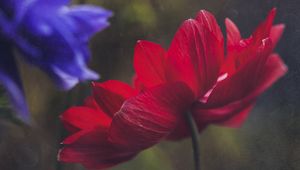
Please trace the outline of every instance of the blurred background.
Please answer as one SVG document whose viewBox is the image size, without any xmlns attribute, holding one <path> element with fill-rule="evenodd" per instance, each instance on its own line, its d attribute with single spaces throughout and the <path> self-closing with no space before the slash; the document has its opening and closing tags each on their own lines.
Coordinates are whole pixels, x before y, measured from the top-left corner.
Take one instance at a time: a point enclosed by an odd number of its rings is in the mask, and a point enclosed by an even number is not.
<svg viewBox="0 0 300 170">
<path fill-rule="evenodd" d="M 261 96 L 246 122 L 240 129 L 233 129 L 210 126 L 200 135 L 201 163 L 202 170 L 289 170 L 295 170 L 300 169 L 300 86 L 300 12 L 299 8 L 300 0 L 171 0 L 78 0 L 71 3 L 88 3 L 102 6 L 115 12 L 110 21 L 112 25 L 104 31 L 96 35 L 91 41 L 90 45 L 93 55 L 90 65 L 92 69 L 100 73 L 102 77 L 101 82 L 110 79 L 117 79 L 130 83 L 133 72 L 132 62 L 134 46 L 137 40 L 142 39 L 153 41 L 167 47 L 180 24 L 186 19 L 194 17 L 198 10 L 207 9 L 216 15 L 219 23 L 224 31 L 224 18 L 229 17 L 238 25 L 243 36 L 247 37 L 264 18 L 272 7 L 277 7 L 278 11 L 275 23 L 286 23 L 286 30 L 276 49 L 288 66 L 289 73 Z M 32 128 L 24 125 L 11 116 L 11 110 L 3 91 L 0 90 L 0 170 L 85 170 L 80 164 L 62 164 L 56 161 L 56 156 L 62 140 L 68 134 L 62 127 L 58 117 L 67 108 L 74 105 L 80 105 L 85 97 L 90 93 L 89 82 L 77 85 L 73 90 L 66 92 L 58 91 L 48 78 L 37 69 L 31 67 L 19 60 L 27 98 L 32 114 L 33 123 Z M 135 159 L 115 167 L 113 170 L 192 170 L 193 163 L 191 143 L 190 138 L 179 142 L 164 142 L 139 154 Z"/>
</svg>

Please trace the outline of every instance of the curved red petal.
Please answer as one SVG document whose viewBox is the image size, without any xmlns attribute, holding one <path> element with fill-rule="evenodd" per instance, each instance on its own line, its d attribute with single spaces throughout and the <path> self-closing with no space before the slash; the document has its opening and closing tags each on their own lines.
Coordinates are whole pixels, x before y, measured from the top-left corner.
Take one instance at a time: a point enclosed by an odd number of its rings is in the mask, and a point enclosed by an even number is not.
<svg viewBox="0 0 300 170">
<path fill-rule="evenodd" d="M 235 58 L 239 57 L 239 53 L 242 51 L 241 42 L 240 44 L 241 38 L 240 32 L 238 28 L 234 23 L 233 21 L 232 21 L 228 18 L 226 18 L 225 21 L 227 36 L 227 44 L 226 59 L 222 66 L 220 73 L 223 74 L 225 73 L 229 75 L 233 74 L 236 70 L 237 69 L 236 64 L 237 59 Z"/>
<path fill-rule="evenodd" d="M 183 83 L 178 82 L 176 83 L 169 83 L 146 90 L 137 96 L 126 101 L 119 112 L 115 116 L 111 125 L 110 133 L 110 141 L 124 147 L 129 148 L 132 150 L 141 150 L 150 147 L 169 135 L 173 131 L 182 115 L 191 104 L 193 102 L 194 98 L 192 91 Z"/>
<path fill-rule="evenodd" d="M 253 104 L 248 105 L 250 106 L 245 107 L 240 111 L 234 114 L 231 115 L 233 116 L 225 119 L 226 120 L 221 120 L 218 122 L 214 122 L 221 126 L 224 126 L 233 128 L 237 128 L 241 127 L 241 126 L 247 118 L 249 114 L 249 113 L 252 109 L 253 108 Z"/>
<path fill-rule="evenodd" d="M 102 112 L 103 112 L 103 111 L 97 103 L 94 97 L 92 96 L 88 96 L 84 101 L 84 106 L 97 110 L 98 110 Z"/>
<path fill-rule="evenodd" d="M 272 27 L 270 33 L 270 37 L 272 41 L 274 47 L 276 46 L 282 35 L 285 28 L 285 25 L 283 24 L 278 24 L 273 26 Z"/>
<path fill-rule="evenodd" d="M 81 137 L 87 133 L 88 133 L 92 130 L 94 129 L 92 128 L 88 128 L 90 129 L 81 130 L 77 131 L 77 132 L 70 135 L 64 139 L 61 143 L 61 144 L 68 145 L 73 143 L 79 139 Z"/>
<path fill-rule="evenodd" d="M 210 32 L 212 32 L 217 39 L 218 41 L 222 42 L 223 40 L 223 35 L 221 30 L 214 16 L 214 15 L 209 12 L 205 10 L 200 10 L 197 15 L 195 19 L 203 26 L 208 28 Z"/>
<path fill-rule="evenodd" d="M 143 81 L 142 83 L 137 75 L 134 75 L 133 78 L 133 84 L 136 90 L 137 89 L 139 91 L 141 91 L 145 89 L 146 89 L 146 88 L 143 83 Z"/>
<path fill-rule="evenodd" d="M 228 18 L 226 18 L 225 21 L 227 37 L 227 52 L 231 50 L 236 48 L 234 48 L 237 44 L 238 46 L 241 39 L 241 37 L 240 32 L 238 28 L 234 23 L 233 21 L 232 21 Z"/>
<path fill-rule="evenodd" d="M 125 148 L 121 148 L 107 141 L 107 133 L 101 129 L 95 128 L 96 129 L 81 131 L 68 138 L 71 138 L 72 142 L 65 142 L 63 148 L 59 152 L 58 156 L 58 160 L 64 162 L 70 162 L 79 163 L 83 164 L 86 168 L 91 169 L 96 169 L 98 170 L 107 168 L 115 165 L 122 162 L 132 159 L 137 153 L 134 153 L 129 150 Z"/>
<path fill-rule="evenodd" d="M 67 129 L 72 132 L 82 129 L 91 129 L 98 126 L 102 127 L 106 130 L 108 128 L 112 120 L 110 117 L 109 117 L 104 113 L 93 109 L 88 107 L 76 106 L 78 107 L 72 107 L 70 108 L 61 115 L 61 119 L 63 123 L 66 128 Z"/>
<path fill-rule="evenodd" d="M 276 13 L 276 9 L 274 7 L 269 13 L 265 21 L 260 24 L 249 39 L 240 39 L 239 32 L 236 26 L 228 19 L 225 21 L 227 29 L 227 55 L 225 63 L 222 67 L 221 73 L 228 73 L 228 75 L 234 74 L 235 70 L 244 65 L 256 55 L 258 49 L 261 45 L 261 43 L 264 39 L 271 38 L 273 46 L 272 50 L 280 38 L 284 27 L 282 25 L 274 26 L 272 28 L 273 21 Z M 233 40 L 233 36 L 234 37 L 238 38 Z"/>
<path fill-rule="evenodd" d="M 166 138 L 168 140 L 173 141 L 177 141 L 183 139 L 187 137 L 189 137 L 190 133 L 190 130 L 188 128 L 188 124 L 187 126 L 185 119 L 186 121 L 186 117 L 183 115 L 182 115 L 179 122 L 178 122 L 176 126 L 172 131 Z M 189 114 L 188 112 L 187 114 Z"/>
<path fill-rule="evenodd" d="M 265 64 L 271 52 L 272 48 L 271 39 L 265 39 L 262 43 L 261 47 L 256 50 L 256 55 L 251 57 L 248 62 L 243 65 L 232 75 L 228 75 L 225 80 L 218 82 L 210 95 L 206 104 L 207 107 L 214 106 L 221 106 L 236 100 L 238 100 L 246 96 L 249 92 L 255 88 L 255 84 L 260 76 L 265 67 Z"/>
<path fill-rule="evenodd" d="M 129 98 L 135 95 L 137 92 L 130 87 L 130 86 L 125 83 L 115 80 L 111 80 L 101 83 L 93 83 L 93 96 L 95 100 L 101 109 L 102 110 L 107 114 L 112 117 L 121 107 L 124 101 Z"/>
<path fill-rule="evenodd" d="M 269 13 L 267 17 L 264 22 L 263 22 L 260 24 L 252 35 L 253 35 L 253 41 L 259 43 L 260 43 L 261 40 L 266 38 L 270 36 L 270 33 L 274 19 L 276 15 L 276 10 L 277 12 L 276 8 L 273 8 Z"/>
<path fill-rule="evenodd" d="M 256 89 L 255 91 L 257 95 L 261 93 L 268 88 L 276 81 L 286 73 L 288 69 L 287 67 L 281 59 L 279 55 L 274 53 L 275 54 L 271 54 L 266 63 L 262 71 L 260 72 L 262 73 L 259 79 L 257 80 Z"/>
<path fill-rule="evenodd" d="M 136 75 L 143 86 L 147 88 L 161 84 L 165 82 L 166 82 L 165 72 L 165 68 L 166 52 L 160 45 L 147 41 L 138 41 L 135 47 L 134 54 L 134 68 L 136 72 Z"/>
<path fill-rule="evenodd" d="M 183 23 L 177 32 L 174 38 L 168 51 L 168 57 L 167 61 L 168 73 L 170 79 L 174 81 L 184 81 L 193 90 L 195 94 L 200 96 L 204 94 L 216 81 L 219 73 L 220 66 L 222 63 L 224 56 L 224 51 L 223 42 L 219 41 L 217 37 L 205 26 L 197 21 L 192 19 L 189 19 Z"/>
<path fill-rule="evenodd" d="M 247 98 L 240 100 L 236 101 L 224 106 L 214 108 L 210 108 L 204 109 L 199 105 L 195 105 L 192 112 L 193 114 L 194 119 L 197 125 L 199 132 L 201 132 L 204 128 L 210 124 L 215 124 L 230 127 L 239 127 L 244 121 L 247 117 L 255 101 L 254 98 Z"/>
<path fill-rule="evenodd" d="M 193 112 L 194 116 L 199 128 L 211 123 L 221 124 L 232 127 L 240 125 L 243 122 L 255 101 L 258 96 L 264 91 L 272 85 L 272 84 L 286 73 L 287 69 L 283 62 L 277 54 L 271 54 L 267 59 L 267 60 L 256 76 L 250 73 L 255 72 L 254 68 L 255 63 L 247 65 L 250 67 L 245 67 L 232 77 L 219 83 L 212 93 L 213 98 L 207 101 L 209 102 L 205 104 L 198 103 L 194 105 Z"/>
</svg>

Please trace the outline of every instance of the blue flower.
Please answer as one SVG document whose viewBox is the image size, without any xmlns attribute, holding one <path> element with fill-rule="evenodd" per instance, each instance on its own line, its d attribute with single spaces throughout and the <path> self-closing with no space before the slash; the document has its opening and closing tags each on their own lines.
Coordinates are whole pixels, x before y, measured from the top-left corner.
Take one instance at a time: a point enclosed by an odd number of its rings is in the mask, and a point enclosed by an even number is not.
<svg viewBox="0 0 300 170">
<path fill-rule="evenodd" d="M 94 80 L 99 78 L 98 74 L 89 69 L 86 65 L 90 57 L 88 46 L 88 42 L 92 35 L 108 26 L 107 20 L 112 14 L 111 12 L 102 8 L 90 5 L 81 5 L 67 6 L 70 0 L 0 0 L 0 82 L 8 92 L 12 103 L 15 109 L 23 120 L 28 120 L 28 109 L 26 104 L 23 90 L 15 60 L 15 57 L 22 57 L 24 60 L 46 72 L 55 82 L 61 89 L 67 90 L 71 88 L 81 81 L 88 80 Z M 21 55 L 15 56 L 16 52 Z"/>
</svg>

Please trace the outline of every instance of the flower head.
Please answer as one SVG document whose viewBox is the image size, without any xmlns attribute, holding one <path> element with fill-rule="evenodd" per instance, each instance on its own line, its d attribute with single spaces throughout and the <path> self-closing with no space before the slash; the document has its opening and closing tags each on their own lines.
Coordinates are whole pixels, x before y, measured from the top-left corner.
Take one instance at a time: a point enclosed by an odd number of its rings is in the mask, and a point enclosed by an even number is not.
<svg viewBox="0 0 300 170">
<path fill-rule="evenodd" d="M 287 69 L 277 54 L 271 53 L 283 32 L 284 25 L 272 25 L 276 10 L 272 10 L 267 18 L 248 39 L 242 39 L 236 26 L 230 20 L 226 18 L 227 34 L 227 49 L 225 54 L 223 36 L 212 14 L 206 11 L 200 11 L 195 19 L 186 20 L 178 30 L 168 50 L 164 50 L 160 45 L 146 41 L 139 41 L 135 47 L 134 66 L 136 73 L 134 80 L 135 88 L 117 81 L 111 81 L 93 84 L 93 95 L 87 98 L 84 106 L 71 108 L 62 114 L 62 120 L 65 126 L 72 134 L 63 141 L 64 145 L 58 156 L 59 161 L 80 163 L 90 169 L 103 169 L 131 159 L 141 151 L 154 145 L 164 139 L 177 140 L 188 136 L 185 120 L 185 114 L 192 114 L 200 131 L 208 125 L 213 123 L 233 127 L 237 127 L 244 121 L 254 104 L 257 97 L 280 77 L 284 75 Z"/>
<path fill-rule="evenodd" d="M 61 89 L 70 89 L 80 81 L 92 79 L 98 79 L 98 75 L 85 66 L 90 57 L 88 46 L 88 41 L 94 33 L 103 29 L 108 26 L 107 18 L 111 16 L 111 12 L 98 7 L 89 5 L 67 6 L 68 0 L 25 0 L 21 1 L 15 0 L 1 0 L 0 5 L 0 47 L 1 53 L 0 64 L 0 80 L 10 95 L 16 109 L 24 119 L 26 119 L 28 110 L 26 104 L 20 80 L 16 66 L 13 50 L 17 50 L 20 55 L 29 63 L 39 68 L 47 73 L 56 83 Z"/>
<path fill-rule="evenodd" d="M 134 66 L 136 73 L 134 80 L 135 87 L 140 90 L 150 89 L 153 87 L 171 82 L 181 82 L 188 86 L 195 96 L 191 103 L 186 103 L 190 108 L 185 111 L 192 114 L 197 124 L 199 131 L 211 123 L 233 127 L 238 127 L 244 121 L 259 95 L 273 84 L 275 81 L 286 73 L 287 69 L 280 58 L 278 54 L 272 52 L 281 36 L 284 29 L 284 24 L 272 25 L 276 13 L 276 9 L 272 9 L 266 20 L 258 26 L 258 27 L 250 37 L 246 39 L 242 39 L 239 31 L 236 25 L 228 18 L 225 20 L 227 35 L 227 47 L 225 51 L 224 46 L 224 39 L 221 31 L 213 15 L 208 12 L 203 10 L 198 13 L 195 19 L 186 20 L 181 26 L 177 32 L 168 50 L 163 49 L 160 45 L 146 41 L 139 41 L 135 47 L 134 62 Z M 184 119 L 182 117 L 182 121 L 169 137 L 171 139 L 179 139 L 188 136 Z"/>
</svg>

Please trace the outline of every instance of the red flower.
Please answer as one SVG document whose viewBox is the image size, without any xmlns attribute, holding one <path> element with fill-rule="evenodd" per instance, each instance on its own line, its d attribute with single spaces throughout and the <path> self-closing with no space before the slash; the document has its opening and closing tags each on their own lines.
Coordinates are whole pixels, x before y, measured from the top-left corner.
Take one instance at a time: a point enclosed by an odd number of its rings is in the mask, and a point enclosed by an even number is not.
<svg viewBox="0 0 300 170">
<path fill-rule="evenodd" d="M 242 39 L 236 26 L 230 20 L 226 18 L 227 36 L 227 49 L 225 58 L 224 42 L 222 34 L 213 15 L 206 11 L 200 11 L 196 18 L 185 21 L 179 29 L 167 52 L 159 45 L 146 41 L 139 41 L 135 47 L 134 62 L 134 67 L 136 71 L 135 82 L 136 89 L 117 81 L 110 81 L 103 83 L 94 83 L 92 96 L 86 99 L 84 106 L 70 108 L 61 117 L 65 127 L 73 134 L 63 141 L 64 146 L 60 152 L 58 159 L 65 162 L 78 162 L 90 169 L 103 169 L 131 159 L 142 150 L 152 146 L 164 139 L 179 139 L 190 135 L 186 129 L 184 114 L 192 114 L 198 126 L 199 131 L 211 123 L 235 127 L 239 126 L 247 116 L 257 97 L 280 77 L 284 75 L 287 69 L 278 55 L 272 52 L 284 29 L 284 25 L 272 25 L 276 10 L 272 10 L 267 18 L 248 39 Z"/>
<path fill-rule="evenodd" d="M 187 85 L 193 93 L 195 97 L 190 104 L 185 101 L 185 105 L 190 106 L 185 112 L 190 112 L 193 116 L 197 124 L 199 131 L 211 123 L 233 127 L 238 127 L 244 121 L 255 102 L 256 98 L 279 78 L 285 74 L 287 69 L 281 60 L 278 54 L 272 53 L 274 48 L 281 36 L 284 29 L 284 24 L 272 26 L 276 11 L 276 9 L 272 9 L 267 18 L 254 32 L 248 39 L 242 39 L 239 30 L 231 20 L 227 18 L 225 21 L 227 34 L 227 49 L 224 51 L 224 39 L 221 31 L 213 15 L 208 12 L 203 10 L 198 13 L 195 19 L 186 20 L 181 26 L 177 32 L 171 44 L 170 48 L 166 51 L 160 45 L 146 41 L 139 41 L 135 47 L 134 62 L 134 66 L 136 73 L 134 81 L 135 87 L 140 90 L 150 89 L 155 86 L 172 82 L 181 82 Z M 181 117 L 181 120 L 177 127 L 169 137 L 169 139 L 178 139 L 188 136 L 185 123 L 185 119 Z M 171 89 L 170 85 L 167 89 Z"/>
<path fill-rule="evenodd" d="M 61 143 L 65 146 L 60 150 L 58 157 L 58 161 L 80 163 L 89 169 L 101 169 L 110 167 L 133 158 L 138 153 L 142 150 L 152 146 L 167 136 L 176 126 L 178 122 L 180 113 L 187 109 L 183 103 L 187 102 L 192 103 L 189 100 L 193 98 L 192 94 L 186 86 L 182 83 L 168 83 L 157 86 L 139 94 L 128 85 L 118 81 L 111 80 L 104 83 L 93 83 L 93 94 L 86 99 L 84 106 L 72 107 L 62 114 L 61 118 L 65 128 L 73 134 L 67 138 Z"/>
</svg>

